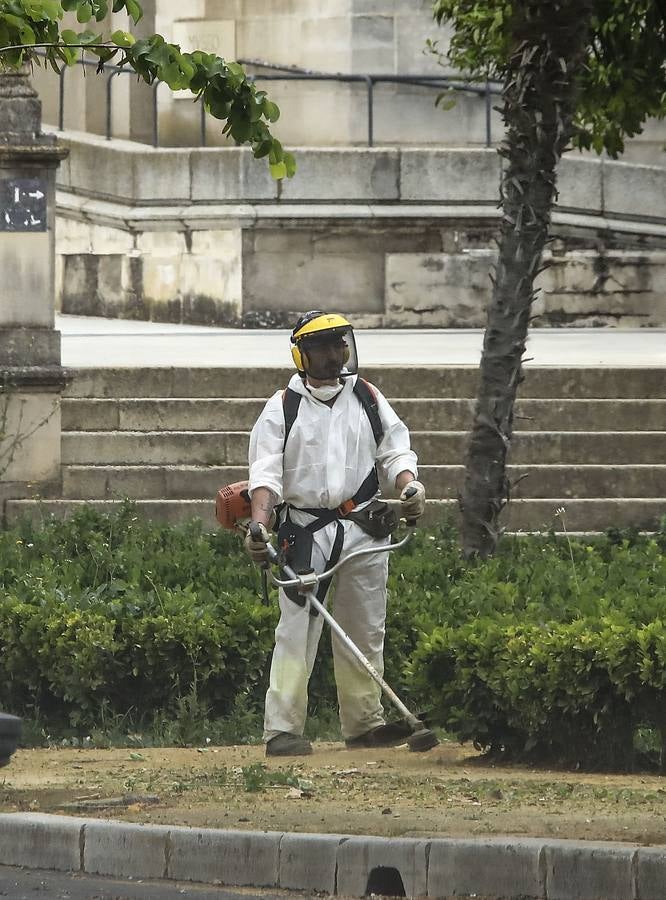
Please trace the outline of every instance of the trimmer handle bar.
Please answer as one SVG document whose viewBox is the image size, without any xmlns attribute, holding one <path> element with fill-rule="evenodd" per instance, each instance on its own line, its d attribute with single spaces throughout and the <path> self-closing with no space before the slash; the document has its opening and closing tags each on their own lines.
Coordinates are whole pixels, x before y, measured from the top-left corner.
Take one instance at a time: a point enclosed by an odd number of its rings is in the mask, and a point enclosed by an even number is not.
<svg viewBox="0 0 666 900">
<path fill-rule="evenodd" d="M 280 580 L 271 573 L 271 579 L 274 584 L 280 587 L 298 587 L 303 589 L 310 590 L 321 582 L 330 579 L 336 572 L 340 568 L 348 562 L 359 557 L 380 553 L 390 552 L 403 547 L 411 540 L 414 533 L 410 531 L 400 542 L 391 543 L 385 546 L 362 549 L 350 554 L 326 571 L 320 574 L 310 573 L 299 575 L 289 580 Z M 272 545 L 268 543 L 267 550 L 270 562 L 278 565 L 278 553 Z M 286 572 L 288 567 L 282 567 Z M 251 531 L 253 538 L 256 536 Z"/>
</svg>

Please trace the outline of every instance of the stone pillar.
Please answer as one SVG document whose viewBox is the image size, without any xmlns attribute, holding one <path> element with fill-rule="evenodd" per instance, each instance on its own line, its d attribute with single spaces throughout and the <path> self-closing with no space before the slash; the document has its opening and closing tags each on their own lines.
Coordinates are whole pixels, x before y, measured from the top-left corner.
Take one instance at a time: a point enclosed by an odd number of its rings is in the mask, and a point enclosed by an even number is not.
<svg viewBox="0 0 666 900">
<path fill-rule="evenodd" d="M 61 459 L 60 397 L 67 378 L 61 366 L 60 335 L 55 329 L 54 292 L 55 243 L 55 175 L 57 166 L 68 153 L 57 145 L 55 136 L 41 134 L 41 104 L 25 72 L 0 71 L 0 501 L 58 490 Z"/>
</svg>

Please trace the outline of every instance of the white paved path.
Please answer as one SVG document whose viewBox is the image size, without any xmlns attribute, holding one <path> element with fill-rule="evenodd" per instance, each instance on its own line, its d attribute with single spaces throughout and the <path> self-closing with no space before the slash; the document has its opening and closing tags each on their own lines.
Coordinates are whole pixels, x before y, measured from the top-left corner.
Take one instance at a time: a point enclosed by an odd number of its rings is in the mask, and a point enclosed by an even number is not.
<svg viewBox="0 0 666 900">
<path fill-rule="evenodd" d="M 268 366 L 291 365 L 288 330 L 242 330 L 59 315 L 55 325 L 62 333 L 62 365 L 73 367 L 149 367 Z M 666 329 L 532 329 L 528 344 L 529 364 L 543 366 L 666 366 Z M 357 340 L 361 365 L 476 365 L 480 358 L 483 336 L 482 330 L 385 330 L 357 331 Z"/>
</svg>

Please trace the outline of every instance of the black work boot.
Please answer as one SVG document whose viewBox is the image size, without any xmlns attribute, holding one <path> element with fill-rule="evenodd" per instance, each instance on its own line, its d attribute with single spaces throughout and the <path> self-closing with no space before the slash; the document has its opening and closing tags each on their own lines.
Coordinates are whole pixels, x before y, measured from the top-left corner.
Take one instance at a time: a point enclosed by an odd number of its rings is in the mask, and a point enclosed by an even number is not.
<svg viewBox="0 0 666 900">
<path fill-rule="evenodd" d="M 312 754 L 312 747 L 310 741 L 301 736 L 285 732 L 281 732 L 269 740 L 266 745 L 266 756 L 303 756 Z"/>
<path fill-rule="evenodd" d="M 345 741 L 347 749 L 392 747 L 403 743 L 409 738 L 412 733 L 412 729 L 404 722 L 394 722 L 383 724 L 375 727 L 366 732 Z"/>
</svg>

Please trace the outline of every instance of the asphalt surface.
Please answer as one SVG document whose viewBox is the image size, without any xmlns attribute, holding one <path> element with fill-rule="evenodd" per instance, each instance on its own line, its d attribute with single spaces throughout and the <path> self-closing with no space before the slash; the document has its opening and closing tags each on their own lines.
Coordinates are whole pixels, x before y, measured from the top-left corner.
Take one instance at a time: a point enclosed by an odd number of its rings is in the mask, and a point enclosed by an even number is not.
<svg viewBox="0 0 666 900">
<path fill-rule="evenodd" d="M 256 889 L 227 889 L 215 886 L 194 884 L 186 882 L 152 881 L 123 881 L 110 878 L 95 877 L 78 873 L 65 873 L 0 866 L 0 898 L 5 897 L 14 900 L 170 900 L 174 898 L 196 900 L 279 900 L 297 895 L 300 900 L 311 900 L 304 892 L 272 891 L 263 891 Z M 316 900 L 326 900 L 326 895 L 318 894 Z"/>
<path fill-rule="evenodd" d="M 140 367 L 279 366 L 291 366 L 288 330 L 229 329 L 62 315 L 57 315 L 56 326 L 62 333 L 62 364 L 69 367 Z M 529 335 L 527 348 L 528 365 L 551 366 L 666 366 L 666 329 L 542 329 L 534 328 Z M 481 355 L 483 330 L 439 329 L 417 330 L 368 329 L 356 331 L 360 365 L 477 365 Z"/>
</svg>

